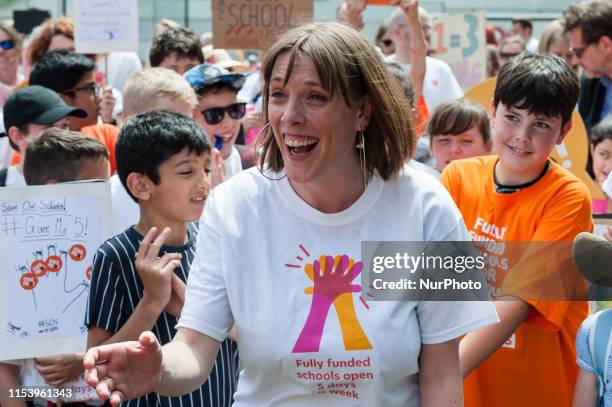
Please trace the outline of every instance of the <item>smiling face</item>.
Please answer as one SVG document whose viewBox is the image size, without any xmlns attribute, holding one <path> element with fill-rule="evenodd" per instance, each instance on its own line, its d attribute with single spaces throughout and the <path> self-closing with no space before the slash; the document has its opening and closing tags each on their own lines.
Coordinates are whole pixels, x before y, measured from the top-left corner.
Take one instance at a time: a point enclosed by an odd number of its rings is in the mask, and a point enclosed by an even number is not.
<svg viewBox="0 0 612 407">
<path fill-rule="evenodd" d="M 543 170 L 546 162 L 555 145 L 560 144 L 571 127 L 571 121 L 562 127 L 562 117 L 549 117 L 541 115 L 529 114 L 527 110 L 513 107 L 507 107 L 500 103 L 494 111 L 494 118 L 492 125 L 494 130 L 493 145 L 494 149 L 499 156 L 499 160 L 495 173 L 501 184 L 508 185 L 519 185 L 527 183 L 535 179 Z"/>
<path fill-rule="evenodd" d="M 208 109 L 220 107 L 225 108 L 237 102 L 237 92 L 227 87 L 223 87 L 215 91 L 211 91 L 204 94 L 204 96 L 200 97 L 194 115 L 196 121 L 200 124 L 208 138 L 212 146 L 215 146 L 216 137 L 221 137 L 222 140 L 221 155 L 225 160 L 231 154 L 233 145 L 234 145 L 240 129 L 241 120 L 232 118 L 226 110 L 223 119 L 220 123 L 215 124 L 211 124 L 206 121 L 201 112 Z"/>
<path fill-rule="evenodd" d="M 362 114 L 362 107 L 367 111 L 367 99 L 352 102 L 352 107 L 347 106 L 339 94 L 332 95 L 322 86 L 316 69 L 311 59 L 306 56 L 299 56 L 295 58 L 292 72 L 287 84 L 283 86 L 289 63 L 289 55 L 286 51 L 276 59 L 272 72 L 269 87 L 268 117 L 281 153 L 288 178 L 294 184 L 328 184 L 343 174 L 361 174 L 356 145 L 356 133 L 367 128 L 369 119 L 367 114 Z"/>
<path fill-rule="evenodd" d="M 473 127 L 463 133 L 456 135 L 433 135 L 431 143 L 431 148 L 432 154 L 436 161 L 438 170 L 442 171 L 448 164 L 454 160 L 468 158 L 488 154 L 490 150 L 490 145 L 486 144 L 482 135 L 477 127 Z"/>
<path fill-rule="evenodd" d="M 147 208 L 169 222 L 188 222 L 197 221 L 201 216 L 205 200 L 210 190 L 210 182 L 208 176 L 208 170 L 210 166 L 210 152 L 204 152 L 198 156 L 195 152 L 189 152 L 186 148 L 180 152 L 172 156 L 158 167 L 160 183 L 156 185 L 150 181 L 150 194 L 146 204 Z"/>
<path fill-rule="evenodd" d="M 604 139 L 595 146 L 591 146 L 591 151 L 593 162 L 592 167 L 596 182 L 600 185 L 604 182 L 612 170 L 612 140 L 608 139 Z"/>
</svg>

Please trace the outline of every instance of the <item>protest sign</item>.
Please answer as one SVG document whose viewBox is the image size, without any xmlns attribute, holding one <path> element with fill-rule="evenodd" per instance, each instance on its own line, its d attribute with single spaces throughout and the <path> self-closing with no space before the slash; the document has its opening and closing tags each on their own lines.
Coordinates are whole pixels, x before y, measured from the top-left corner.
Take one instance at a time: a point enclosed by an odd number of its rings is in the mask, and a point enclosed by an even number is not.
<svg viewBox="0 0 612 407">
<path fill-rule="evenodd" d="M 264 50 L 269 48 L 277 37 L 293 25 L 311 20 L 313 13 L 313 0 L 212 0 L 213 38 L 213 48 L 232 49 L 257 49 Z"/>
<path fill-rule="evenodd" d="M 86 343 L 86 330 L 84 318 L 91 276 L 91 267 L 96 250 L 108 236 L 110 220 L 110 188 L 107 182 L 77 183 L 17 188 L 0 188 L 0 284 L 0 360 L 35 357 L 85 351 Z"/>
<path fill-rule="evenodd" d="M 486 21 L 484 12 L 473 12 L 469 13 L 441 16 L 434 20 L 430 47 L 434 52 L 436 57 L 448 63 L 458 81 L 464 90 L 481 82 L 486 78 L 486 49 L 485 26 Z"/>
<path fill-rule="evenodd" d="M 589 145 L 585 126 L 579 113 L 575 110 L 572 115 L 572 127 L 564 140 L 561 144 L 555 146 L 551 156 L 557 163 L 570 171 L 584 182 L 594 199 L 600 199 L 604 197 L 601 190 L 590 177 L 586 171 Z M 496 78 L 490 78 L 475 86 L 466 91 L 465 98 L 478 103 L 490 112 L 492 108 L 492 103 L 496 82 Z"/>
<path fill-rule="evenodd" d="M 139 47 L 138 5 L 136 0 L 79 0 L 73 2 L 74 34 L 76 52 L 94 54 L 114 52 L 137 52 Z"/>
</svg>

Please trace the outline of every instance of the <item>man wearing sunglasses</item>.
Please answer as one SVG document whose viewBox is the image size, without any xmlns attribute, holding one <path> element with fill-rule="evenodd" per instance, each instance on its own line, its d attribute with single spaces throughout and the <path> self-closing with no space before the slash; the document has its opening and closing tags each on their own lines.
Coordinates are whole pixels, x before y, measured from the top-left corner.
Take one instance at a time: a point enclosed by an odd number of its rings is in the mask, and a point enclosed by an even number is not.
<svg viewBox="0 0 612 407">
<path fill-rule="evenodd" d="M 198 98 L 198 104 L 194 113 L 194 117 L 202 127 L 209 138 L 212 145 L 219 151 L 225 165 L 225 172 L 227 179 L 242 170 L 240 154 L 234 145 L 241 128 L 241 120 L 246 114 L 246 103 L 238 102 L 237 97 L 238 91 L 244 86 L 245 76 L 241 74 L 233 73 L 212 64 L 201 64 L 184 73 L 184 77 L 197 94 Z"/>
<path fill-rule="evenodd" d="M 608 0 L 593 0 L 570 5 L 564 13 L 564 20 L 565 30 L 569 33 L 570 46 L 573 54 L 583 68 L 587 77 L 581 80 L 581 94 L 579 102 L 579 110 L 588 129 L 589 129 L 612 113 L 612 3 Z"/>
</svg>

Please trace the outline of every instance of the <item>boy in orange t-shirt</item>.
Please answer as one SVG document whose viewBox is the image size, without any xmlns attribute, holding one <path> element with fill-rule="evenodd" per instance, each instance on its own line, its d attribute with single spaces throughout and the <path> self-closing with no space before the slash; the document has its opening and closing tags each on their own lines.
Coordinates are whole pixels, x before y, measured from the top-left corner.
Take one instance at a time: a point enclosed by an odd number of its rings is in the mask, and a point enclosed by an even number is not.
<svg viewBox="0 0 612 407">
<path fill-rule="evenodd" d="M 447 166 L 440 179 L 447 188 L 463 215 L 473 241 L 506 242 L 572 242 L 579 232 L 592 230 L 590 197 L 587 189 L 578 178 L 548 158 L 554 146 L 561 143 L 571 127 L 571 116 L 579 94 L 578 78 L 564 62 L 555 56 L 530 54 L 517 57 L 501 69 L 495 89 L 492 126 L 494 130 L 493 144 L 496 155 L 454 161 Z M 489 258 L 491 267 L 486 279 L 495 286 L 501 300 L 495 302 L 501 323 L 467 334 L 460 345 L 460 359 L 464 373 L 465 405 L 470 406 L 570 406 L 577 374 L 574 342 L 578 327 L 587 314 L 587 302 L 581 301 L 547 301 L 527 293 L 547 288 L 536 284 L 552 267 L 541 267 L 542 259 L 534 255 L 521 257 L 521 267 L 513 268 L 515 257 L 506 252 L 511 245 L 491 243 L 497 247 L 497 253 Z M 521 289 L 507 290 L 508 280 L 521 284 Z M 528 250 L 532 250 L 539 244 L 531 243 Z M 506 284 L 500 284 L 507 275 Z"/>
</svg>

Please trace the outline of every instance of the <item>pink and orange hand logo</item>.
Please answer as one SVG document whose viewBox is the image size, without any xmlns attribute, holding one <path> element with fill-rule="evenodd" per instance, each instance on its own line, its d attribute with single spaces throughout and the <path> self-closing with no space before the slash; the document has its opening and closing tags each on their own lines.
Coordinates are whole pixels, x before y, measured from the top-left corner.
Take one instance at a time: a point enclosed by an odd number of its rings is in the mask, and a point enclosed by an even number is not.
<svg viewBox="0 0 612 407">
<path fill-rule="evenodd" d="M 307 295 L 313 295 L 310 310 L 303 328 L 295 344 L 292 353 L 318 352 L 325 324 L 330 310 L 333 304 L 338 317 L 344 344 L 346 350 L 360 350 L 371 349 L 372 347 L 357 317 L 354 306 L 353 294 L 361 291 L 360 285 L 352 284 L 353 280 L 358 277 L 364 267 L 361 261 L 356 262 L 345 255 L 333 257 L 329 256 L 323 256 L 311 263 L 306 264 L 303 269 L 308 278 L 313 281 L 314 285 L 306 288 L 303 292 Z M 288 264 L 285 266 L 299 268 L 299 266 Z M 301 249 L 308 255 L 307 251 L 300 245 Z M 364 301 L 364 305 L 368 308 Z"/>
</svg>

